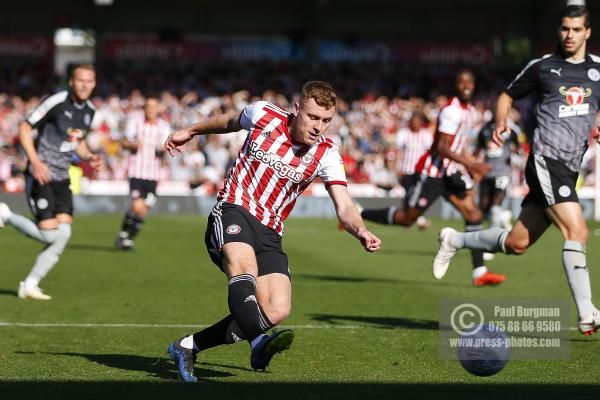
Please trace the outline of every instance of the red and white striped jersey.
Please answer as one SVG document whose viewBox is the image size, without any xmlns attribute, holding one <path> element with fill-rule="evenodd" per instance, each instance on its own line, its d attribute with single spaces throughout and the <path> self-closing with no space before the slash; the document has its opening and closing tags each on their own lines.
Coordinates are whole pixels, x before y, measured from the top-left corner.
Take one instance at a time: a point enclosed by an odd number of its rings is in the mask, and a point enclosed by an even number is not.
<svg viewBox="0 0 600 400">
<path fill-rule="evenodd" d="M 431 147 L 433 140 L 433 134 L 428 128 L 422 128 L 417 132 L 413 132 L 408 126 L 399 130 L 396 137 L 396 145 L 399 151 L 400 155 L 398 167 L 399 172 L 405 175 L 413 174 L 415 170 L 415 166 L 423 154 Z"/>
<path fill-rule="evenodd" d="M 436 130 L 433 142 L 430 149 L 426 153 L 422 155 L 415 167 L 415 171 L 428 176 L 441 178 L 447 175 L 452 175 L 459 171 L 464 172 L 463 165 L 443 157 L 436 150 L 442 133 L 453 136 L 450 146 L 451 151 L 455 153 L 462 153 L 464 148 L 468 143 L 469 137 L 469 132 L 473 130 L 476 122 L 477 113 L 474 107 L 469 104 L 463 105 L 457 97 L 452 97 L 446 106 L 441 109 L 438 118 Z"/>
<path fill-rule="evenodd" d="M 309 185 L 317 177 L 321 178 L 326 185 L 347 184 L 344 168 L 338 149 L 330 139 L 321 136 L 316 143 L 310 146 L 298 143 L 293 140 L 289 130 L 293 115 L 266 101 L 259 101 L 249 105 L 242 111 L 240 125 L 249 132 L 236 160 L 225 181 L 224 187 L 217 196 L 218 204 L 226 202 L 241 206 L 252 214 L 264 225 L 283 235 L 283 222 L 293 209 L 297 198 Z"/>
<path fill-rule="evenodd" d="M 129 158 L 128 169 L 128 174 L 129 178 L 133 178 L 158 181 L 160 177 L 160 167 L 161 161 L 159 156 L 157 156 L 157 151 L 163 149 L 163 144 L 170 133 L 170 126 L 166 121 L 159 119 L 153 122 L 147 121 L 143 118 L 138 117 L 129 119 L 126 125 L 125 137 L 128 141 L 139 144 L 136 152 L 131 154 Z"/>
</svg>

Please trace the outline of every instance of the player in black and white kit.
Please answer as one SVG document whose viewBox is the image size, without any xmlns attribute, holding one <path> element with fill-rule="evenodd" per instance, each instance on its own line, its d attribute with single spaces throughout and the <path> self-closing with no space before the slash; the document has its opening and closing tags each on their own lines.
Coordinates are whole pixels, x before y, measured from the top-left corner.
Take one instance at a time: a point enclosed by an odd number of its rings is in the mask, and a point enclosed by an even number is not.
<svg viewBox="0 0 600 400">
<path fill-rule="evenodd" d="M 518 131 L 521 131 L 518 126 L 509 120 L 508 123 L 508 138 L 504 142 L 502 146 L 498 146 L 493 140 L 493 135 L 496 125 L 495 121 L 490 121 L 483 126 L 478 135 L 474 156 L 478 156 L 483 153 L 484 162 L 491 167 L 490 171 L 481 181 L 479 185 L 479 205 L 484 214 L 489 215 L 490 227 L 502 227 L 508 230 L 512 229 L 511 220 L 512 215 L 510 211 L 503 209 L 502 205 L 506 197 L 507 191 L 510 185 L 512 172 L 511 161 L 512 154 L 519 153 Z"/>
<path fill-rule="evenodd" d="M 20 143 L 28 158 L 26 181 L 27 198 L 37 224 L 25 217 L 11 212 L 6 204 L 0 202 L 0 228 L 7 224 L 13 226 L 23 234 L 44 244 L 44 249 L 40 252 L 30 273 L 19 285 L 18 297 L 45 300 L 51 299 L 38 287 L 39 283 L 58 261 L 71 235 L 71 228 L 73 209 L 72 196 L 68 171 L 71 164 L 73 152 L 96 168 L 99 166 L 99 157 L 91 153 L 85 141 L 95 110 L 89 99 L 96 84 L 95 71 L 93 65 L 84 64 L 73 67 L 69 77 L 69 89 L 45 98 L 20 126 L 19 135 Z M 35 141 L 33 133 L 34 128 L 38 132 Z"/>
<path fill-rule="evenodd" d="M 521 213 L 512 231 L 496 228 L 470 233 L 460 233 L 450 228 L 444 228 L 440 233 L 440 248 L 432 267 L 441 277 L 446 272 L 451 259 L 458 249 L 465 248 L 521 255 L 541 237 L 551 223 L 556 225 L 565 239 L 562 256 L 563 265 L 578 311 L 578 329 L 586 336 L 595 333 L 600 327 L 600 312 L 592 302 L 592 295 L 586 259 L 586 244 L 588 237 L 588 230 L 575 189 L 579 169 L 597 113 L 600 94 L 600 58 L 586 53 L 586 43 L 591 34 L 591 21 L 589 13 L 585 6 L 567 6 L 561 17 L 559 31 L 560 47 L 555 53 L 531 61 L 499 97 L 496 112 L 496 128 L 492 138 L 499 146 L 506 140 L 507 120 L 514 99 L 519 99 L 530 93 L 536 93 L 539 100 L 536 111 L 537 125 L 531 140 L 531 152 L 525 170 L 526 178 L 530 191 L 523 201 Z"/>
</svg>

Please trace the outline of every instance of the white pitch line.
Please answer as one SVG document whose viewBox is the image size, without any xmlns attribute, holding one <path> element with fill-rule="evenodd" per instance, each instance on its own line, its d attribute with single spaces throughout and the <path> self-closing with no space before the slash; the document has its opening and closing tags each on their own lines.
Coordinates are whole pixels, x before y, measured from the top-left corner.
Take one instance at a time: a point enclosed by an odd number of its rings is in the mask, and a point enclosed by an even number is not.
<svg viewBox="0 0 600 400">
<path fill-rule="evenodd" d="M 42 328 L 156 328 L 160 329 L 183 328 L 190 328 L 195 329 L 207 327 L 211 325 L 187 324 L 149 324 L 105 323 L 38 323 L 16 322 L 0 322 L 0 328 L 4 327 L 8 328 L 13 327 Z M 291 325 L 281 326 L 281 328 L 302 329 L 353 329 L 368 328 L 368 326 L 352 325 L 323 325 L 310 324 L 306 325 Z"/>
</svg>

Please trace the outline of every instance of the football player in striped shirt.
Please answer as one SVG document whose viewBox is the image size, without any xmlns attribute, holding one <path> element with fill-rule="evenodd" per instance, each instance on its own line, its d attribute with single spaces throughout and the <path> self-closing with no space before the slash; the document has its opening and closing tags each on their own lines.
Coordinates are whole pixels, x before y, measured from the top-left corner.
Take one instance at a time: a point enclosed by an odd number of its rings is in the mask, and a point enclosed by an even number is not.
<svg viewBox="0 0 600 400">
<path fill-rule="evenodd" d="M 446 106 L 441 109 L 438 119 L 434 140 L 429 150 L 421 156 L 415 167 L 415 173 L 408 178 L 406 183 L 408 187 L 403 208 L 393 207 L 382 209 L 363 210 L 361 214 L 364 219 L 379 223 L 409 227 L 441 196 L 450 202 L 462 215 L 465 221 L 465 231 L 478 231 L 482 229 L 483 214 L 476 203 L 473 191 L 473 179 L 478 180 L 490 171 L 490 165 L 476 161 L 468 152 L 469 132 L 474 128 L 477 116 L 476 111 L 471 102 L 475 87 L 475 79 L 473 73 L 467 70 L 462 70 L 456 76 L 456 96 L 452 97 Z M 493 273 L 484 265 L 483 252 L 474 249 L 471 253 L 472 273 L 472 281 L 475 286 L 496 285 L 507 279 L 505 275 Z"/>
<path fill-rule="evenodd" d="M 133 117 L 127 122 L 124 140 L 122 142 L 122 146 L 130 151 L 128 170 L 131 202 L 129 210 L 125 214 L 120 232 L 115 243 L 117 248 L 125 250 L 131 250 L 134 244 L 133 240 L 142 228 L 148 211 L 156 203 L 156 189 L 160 174 L 161 161 L 165 151 L 163 144 L 170 132 L 170 127 L 168 123 L 159 117 L 160 109 L 159 100 L 155 97 L 148 97 L 145 101 L 143 113 L 143 118 Z"/>
<path fill-rule="evenodd" d="M 215 324 L 201 331 L 172 342 L 167 349 L 177 366 L 181 380 L 194 383 L 198 380 L 193 375 L 193 365 L 198 352 L 220 345 L 248 341 L 251 347 L 250 365 L 254 369 L 265 370 L 274 354 L 289 348 L 294 337 L 293 331 L 285 329 L 268 336 L 266 332 L 286 318 L 291 311 L 291 283 L 287 257 L 282 247 L 283 223 L 292 210 L 298 197 L 316 177 L 323 181 L 334 204 L 338 218 L 348 232 L 358 239 L 366 251 L 373 252 L 379 249 L 381 241 L 367 229 L 349 195 L 342 161 L 337 146 L 324 135 L 335 114 L 337 97 L 331 86 L 325 82 L 313 81 L 305 84 L 291 114 L 264 100 L 247 106 L 243 111 L 219 115 L 171 134 L 165 145 L 168 152 L 182 151 L 182 146 L 197 135 L 227 133 L 247 129 L 248 135 L 217 199 L 217 203 L 209 216 L 205 239 L 208 252 L 212 260 L 228 277 L 228 302 L 230 314 Z"/>
</svg>

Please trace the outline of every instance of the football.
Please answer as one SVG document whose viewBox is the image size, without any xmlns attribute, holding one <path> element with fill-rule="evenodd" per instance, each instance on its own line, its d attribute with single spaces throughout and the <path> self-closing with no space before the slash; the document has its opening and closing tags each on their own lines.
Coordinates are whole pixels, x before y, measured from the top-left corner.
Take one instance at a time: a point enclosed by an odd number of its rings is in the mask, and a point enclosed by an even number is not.
<svg viewBox="0 0 600 400">
<path fill-rule="evenodd" d="M 464 369 L 474 375 L 483 377 L 495 375 L 505 367 L 510 357 L 510 345 L 508 336 L 502 330 L 495 326 L 486 323 L 478 326 L 463 335 L 459 343 L 458 356 L 460 362 Z"/>
</svg>

